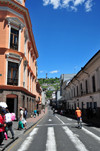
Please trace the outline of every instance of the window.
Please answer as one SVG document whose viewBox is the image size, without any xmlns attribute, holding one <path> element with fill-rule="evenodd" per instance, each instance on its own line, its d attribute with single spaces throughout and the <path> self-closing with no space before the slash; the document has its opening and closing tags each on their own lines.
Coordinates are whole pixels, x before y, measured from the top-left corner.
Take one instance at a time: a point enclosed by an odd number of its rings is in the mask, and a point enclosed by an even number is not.
<svg viewBox="0 0 100 151">
<path fill-rule="evenodd" d="M 80 87 L 81 91 L 81 95 L 83 95 L 82 84 L 81 82 Z"/>
<path fill-rule="evenodd" d="M 13 50 L 18 50 L 18 31 L 12 28 L 11 27 L 10 40 L 10 48 L 15 49 Z"/>
<path fill-rule="evenodd" d="M 75 96 L 75 87 L 74 89 L 74 98 Z"/>
<path fill-rule="evenodd" d="M 87 95 L 88 93 L 88 88 L 87 79 L 85 82 L 86 92 Z"/>
<path fill-rule="evenodd" d="M 8 62 L 8 71 L 7 84 L 10 85 L 18 85 L 18 64 L 16 63 Z"/>
<path fill-rule="evenodd" d="M 77 97 L 78 95 L 78 85 L 77 87 Z"/>
<path fill-rule="evenodd" d="M 92 84 L 93 92 L 97 91 L 96 90 L 95 85 L 95 76 L 93 76 L 92 79 Z"/>
</svg>

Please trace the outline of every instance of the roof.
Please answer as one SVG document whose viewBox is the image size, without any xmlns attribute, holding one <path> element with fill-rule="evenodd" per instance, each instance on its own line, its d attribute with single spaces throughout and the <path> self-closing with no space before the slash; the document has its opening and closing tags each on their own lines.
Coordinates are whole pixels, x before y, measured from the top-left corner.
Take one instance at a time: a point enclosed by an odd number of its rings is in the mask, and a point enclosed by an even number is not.
<svg viewBox="0 0 100 151">
<path fill-rule="evenodd" d="M 61 80 L 63 80 L 63 82 L 66 81 L 70 80 L 77 74 L 73 73 L 75 74 L 61 74 L 60 79 Z"/>
</svg>

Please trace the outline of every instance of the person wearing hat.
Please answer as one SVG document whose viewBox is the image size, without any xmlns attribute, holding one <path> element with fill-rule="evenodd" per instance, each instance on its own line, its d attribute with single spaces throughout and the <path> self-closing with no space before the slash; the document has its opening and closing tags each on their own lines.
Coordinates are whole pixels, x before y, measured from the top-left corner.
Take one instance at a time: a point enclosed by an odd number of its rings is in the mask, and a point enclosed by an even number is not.
<svg viewBox="0 0 100 151">
<path fill-rule="evenodd" d="M 78 106 L 75 112 L 76 117 L 77 116 L 78 127 L 82 128 L 81 127 L 79 124 L 82 112 L 81 111 Z"/>
</svg>

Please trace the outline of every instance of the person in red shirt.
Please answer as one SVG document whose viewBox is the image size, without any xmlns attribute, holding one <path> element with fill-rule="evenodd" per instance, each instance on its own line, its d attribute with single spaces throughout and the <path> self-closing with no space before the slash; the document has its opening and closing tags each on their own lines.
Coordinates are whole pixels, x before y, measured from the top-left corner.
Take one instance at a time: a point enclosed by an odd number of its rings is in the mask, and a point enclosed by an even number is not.
<svg viewBox="0 0 100 151">
<path fill-rule="evenodd" d="M 76 117 L 77 116 L 78 127 L 80 127 L 81 128 L 79 124 L 82 113 L 80 109 L 79 108 L 78 106 L 75 112 Z"/>
<path fill-rule="evenodd" d="M 0 139 L 0 144 L 3 142 L 4 138 L 4 133 L 6 125 L 4 119 L 5 116 L 3 116 L 1 115 L 3 112 L 2 113 L 2 108 L 0 108 Z"/>
</svg>

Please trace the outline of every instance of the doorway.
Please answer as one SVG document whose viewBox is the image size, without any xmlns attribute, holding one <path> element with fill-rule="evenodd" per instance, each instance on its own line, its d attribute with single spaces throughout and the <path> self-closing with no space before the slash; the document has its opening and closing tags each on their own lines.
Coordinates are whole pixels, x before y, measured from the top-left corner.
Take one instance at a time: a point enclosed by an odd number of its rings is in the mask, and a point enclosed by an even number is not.
<svg viewBox="0 0 100 151">
<path fill-rule="evenodd" d="M 7 98 L 7 101 L 8 109 L 10 113 L 14 113 L 14 98 Z"/>
<path fill-rule="evenodd" d="M 7 102 L 8 109 L 10 113 L 15 113 L 16 115 L 16 119 L 18 115 L 18 102 L 17 98 L 13 98 L 7 97 L 6 100 L 6 104 Z"/>
</svg>

